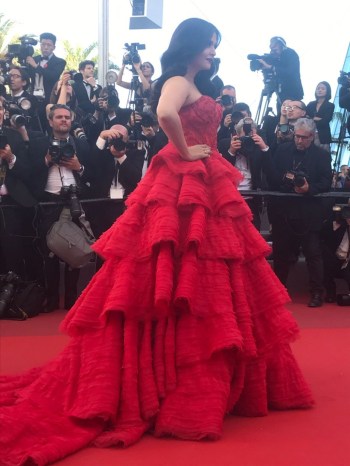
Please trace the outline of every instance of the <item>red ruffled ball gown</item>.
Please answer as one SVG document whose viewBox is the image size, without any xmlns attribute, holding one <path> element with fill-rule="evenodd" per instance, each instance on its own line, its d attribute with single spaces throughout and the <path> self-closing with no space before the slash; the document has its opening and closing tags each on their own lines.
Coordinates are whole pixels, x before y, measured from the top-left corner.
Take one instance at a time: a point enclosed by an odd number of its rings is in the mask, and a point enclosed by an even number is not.
<svg viewBox="0 0 350 466">
<path fill-rule="evenodd" d="M 102 268 L 92 279 L 64 320 L 61 328 L 71 336 L 70 342 L 58 357 L 41 368 L 34 369 L 23 375 L 2 378 L 1 439 L 3 465 L 47 464 L 92 443 L 98 446 L 129 445 L 138 440 L 145 431 L 150 430 L 157 436 L 170 435 L 186 439 L 219 438 L 225 413 L 253 416 L 267 415 L 268 409 L 306 408 L 313 404 L 312 396 L 289 347 L 298 334 L 298 327 L 284 304 L 290 299 L 264 258 L 270 250 L 251 222 L 251 213 L 236 188 L 241 176 L 216 150 L 216 132 L 221 115 L 220 107 L 210 97 L 202 96 L 198 101 L 182 109 L 180 115 L 188 146 L 203 142 L 213 148 L 210 158 L 193 162 L 184 161 L 171 142 L 155 157 L 145 177 L 128 200 L 127 210 L 95 244 L 95 250 L 106 259 Z"/>
</svg>

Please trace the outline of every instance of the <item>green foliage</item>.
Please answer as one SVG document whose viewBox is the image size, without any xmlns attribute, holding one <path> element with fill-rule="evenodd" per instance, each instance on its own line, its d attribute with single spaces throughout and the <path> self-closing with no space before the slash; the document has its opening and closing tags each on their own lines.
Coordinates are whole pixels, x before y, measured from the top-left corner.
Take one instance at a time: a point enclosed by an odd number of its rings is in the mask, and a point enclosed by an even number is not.
<svg viewBox="0 0 350 466">
<path fill-rule="evenodd" d="M 0 56 L 4 56 L 5 55 L 7 50 L 7 46 L 11 39 L 10 34 L 11 29 L 14 27 L 15 23 L 14 21 L 5 18 L 3 13 L 0 13 Z"/>
<path fill-rule="evenodd" d="M 98 59 L 96 54 L 97 42 L 94 42 L 87 47 L 83 49 L 81 46 L 73 47 L 71 43 L 67 40 L 63 40 L 63 44 L 65 52 L 65 59 L 67 63 L 66 67 L 70 70 L 74 70 L 78 71 L 79 64 L 80 62 L 88 59 L 93 61 L 97 64 Z"/>
</svg>

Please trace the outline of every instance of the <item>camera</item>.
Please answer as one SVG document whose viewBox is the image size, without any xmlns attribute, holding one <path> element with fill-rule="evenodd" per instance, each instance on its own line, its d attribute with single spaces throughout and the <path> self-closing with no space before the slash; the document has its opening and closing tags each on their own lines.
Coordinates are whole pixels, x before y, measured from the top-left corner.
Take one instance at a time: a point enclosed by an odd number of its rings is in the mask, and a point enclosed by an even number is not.
<svg viewBox="0 0 350 466">
<path fill-rule="evenodd" d="M 112 139 L 109 144 L 109 147 L 113 147 L 118 151 L 122 151 L 126 149 L 127 145 L 128 144 L 124 141 L 122 136 L 118 136 L 120 137 L 114 138 Z"/>
<path fill-rule="evenodd" d="M 289 170 L 291 171 L 286 172 L 283 179 L 285 185 L 291 188 L 298 187 L 302 187 L 308 179 L 308 177 L 306 173 L 300 170 L 299 171 L 293 170 Z"/>
<path fill-rule="evenodd" d="M 49 149 L 49 153 L 51 156 L 52 162 L 58 165 L 62 158 L 68 158 L 68 159 L 73 157 L 75 153 L 75 149 L 73 145 L 69 142 L 66 140 L 62 140 L 52 139 L 50 142 Z"/>
<path fill-rule="evenodd" d="M 79 218 L 82 214 L 82 209 L 81 204 L 78 197 L 79 189 L 76 185 L 72 185 L 66 186 L 62 186 L 60 193 L 62 199 L 65 200 L 69 200 L 69 204 L 70 212 L 72 219 L 74 219 Z"/>
<path fill-rule="evenodd" d="M 138 52 L 140 50 L 145 50 L 145 47 L 146 48 L 144 44 L 136 43 L 132 43 L 130 44 L 126 43 L 125 42 L 124 47 L 128 52 L 124 55 L 123 60 L 123 64 L 127 65 L 131 65 L 131 66 L 136 63 L 137 64 L 141 62 L 140 56 Z"/>
<path fill-rule="evenodd" d="M 8 51 L 5 57 L 11 60 L 16 57 L 21 65 L 24 66 L 26 65 L 26 58 L 29 56 L 33 56 L 34 52 L 33 45 L 37 45 L 38 41 L 30 36 L 25 35 L 19 38 L 21 44 L 8 44 Z"/>
<path fill-rule="evenodd" d="M 249 54 L 247 57 L 248 60 L 250 60 L 250 67 L 251 71 L 256 71 L 263 70 L 263 66 L 259 61 L 260 59 L 264 60 L 267 64 L 272 65 L 276 64 L 276 57 L 275 57 L 271 54 L 265 54 L 261 55 L 253 54 Z"/>
<path fill-rule="evenodd" d="M 75 137 L 76 138 L 78 139 L 87 141 L 87 137 L 85 132 L 81 124 L 77 122 L 73 122 L 72 125 L 71 129 L 71 133 L 73 133 Z"/>
<path fill-rule="evenodd" d="M 284 136 L 290 135 L 290 134 L 294 133 L 294 127 L 291 125 L 287 123 L 283 124 L 278 124 L 277 127 L 278 131 Z"/>
<path fill-rule="evenodd" d="M 107 96 L 103 97 L 100 97 L 101 100 L 107 102 L 107 106 L 109 107 L 113 107 L 114 108 L 119 107 L 120 101 L 119 99 L 117 90 L 115 89 L 113 85 L 108 85 L 107 88 Z"/>
<path fill-rule="evenodd" d="M 247 117 L 243 119 L 243 128 L 244 136 L 238 137 L 241 142 L 241 147 L 240 151 L 243 155 L 252 152 L 255 146 L 255 143 L 251 136 L 252 134 L 252 125 L 253 121 L 251 118 Z"/>
<path fill-rule="evenodd" d="M 276 57 L 271 54 L 265 54 L 261 55 L 253 54 L 249 54 L 247 57 L 250 62 L 250 67 L 251 71 L 262 71 L 264 83 L 268 89 L 270 93 L 277 91 L 277 85 L 275 73 L 273 69 L 264 69 L 262 64 L 258 61 L 260 59 L 264 60 L 267 64 L 271 65 L 275 65 L 278 60 Z"/>
<path fill-rule="evenodd" d="M 221 104 L 226 107 L 227 106 L 233 105 L 234 101 L 233 97 L 229 95 L 222 95 L 220 101 L 221 99 Z"/>
<path fill-rule="evenodd" d="M 337 81 L 339 85 L 346 87 L 350 87 L 350 72 L 348 72 L 340 71 L 340 76 L 339 76 Z"/>
<path fill-rule="evenodd" d="M 0 276 L 0 317 L 2 317 L 10 306 L 15 294 L 17 286 L 20 280 L 19 276 L 10 270 L 7 274 Z"/>
</svg>

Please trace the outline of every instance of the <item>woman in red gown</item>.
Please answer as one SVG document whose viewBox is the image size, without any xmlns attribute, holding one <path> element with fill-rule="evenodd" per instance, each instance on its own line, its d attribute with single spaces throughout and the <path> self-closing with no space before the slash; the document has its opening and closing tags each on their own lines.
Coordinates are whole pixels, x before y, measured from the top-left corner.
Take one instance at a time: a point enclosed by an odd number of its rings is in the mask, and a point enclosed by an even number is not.
<svg viewBox="0 0 350 466">
<path fill-rule="evenodd" d="M 241 176 L 216 150 L 216 134 L 222 111 L 212 98 L 211 77 L 215 52 L 221 36 L 213 25 L 201 19 L 187 19 L 178 26 L 162 59 L 163 73 L 157 84 L 159 122 L 169 138 L 169 144 L 156 155 L 145 177 L 128 200 L 126 211 L 95 245 L 95 250 L 105 258 L 104 265 L 91 281 L 64 320 L 61 328 L 71 336 L 70 343 L 56 359 L 23 375 L 2 378 L 1 439 L 3 465 L 46 465 L 90 444 L 100 446 L 129 445 L 138 440 L 146 430 L 157 436 L 169 435 L 187 439 L 218 439 L 221 435 L 223 419 L 227 413 L 249 416 L 266 416 L 268 409 L 308 408 L 314 401 L 288 345 L 298 334 L 297 324 L 283 305 L 290 299 L 264 258 L 270 250 L 251 222 L 251 213 L 236 188 Z"/>
</svg>

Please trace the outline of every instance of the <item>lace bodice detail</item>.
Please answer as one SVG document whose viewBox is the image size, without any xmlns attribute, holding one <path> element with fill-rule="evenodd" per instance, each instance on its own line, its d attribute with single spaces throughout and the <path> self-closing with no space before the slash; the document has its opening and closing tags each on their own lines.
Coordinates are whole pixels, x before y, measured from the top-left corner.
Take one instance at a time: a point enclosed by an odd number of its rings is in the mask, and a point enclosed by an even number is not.
<svg viewBox="0 0 350 466">
<path fill-rule="evenodd" d="M 195 102 L 181 109 L 179 113 L 181 120 L 186 140 L 189 146 L 197 144 L 207 144 L 213 148 L 217 146 L 217 131 L 222 115 L 222 108 L 211 97 L 203 95 Z"/>
</svg>

